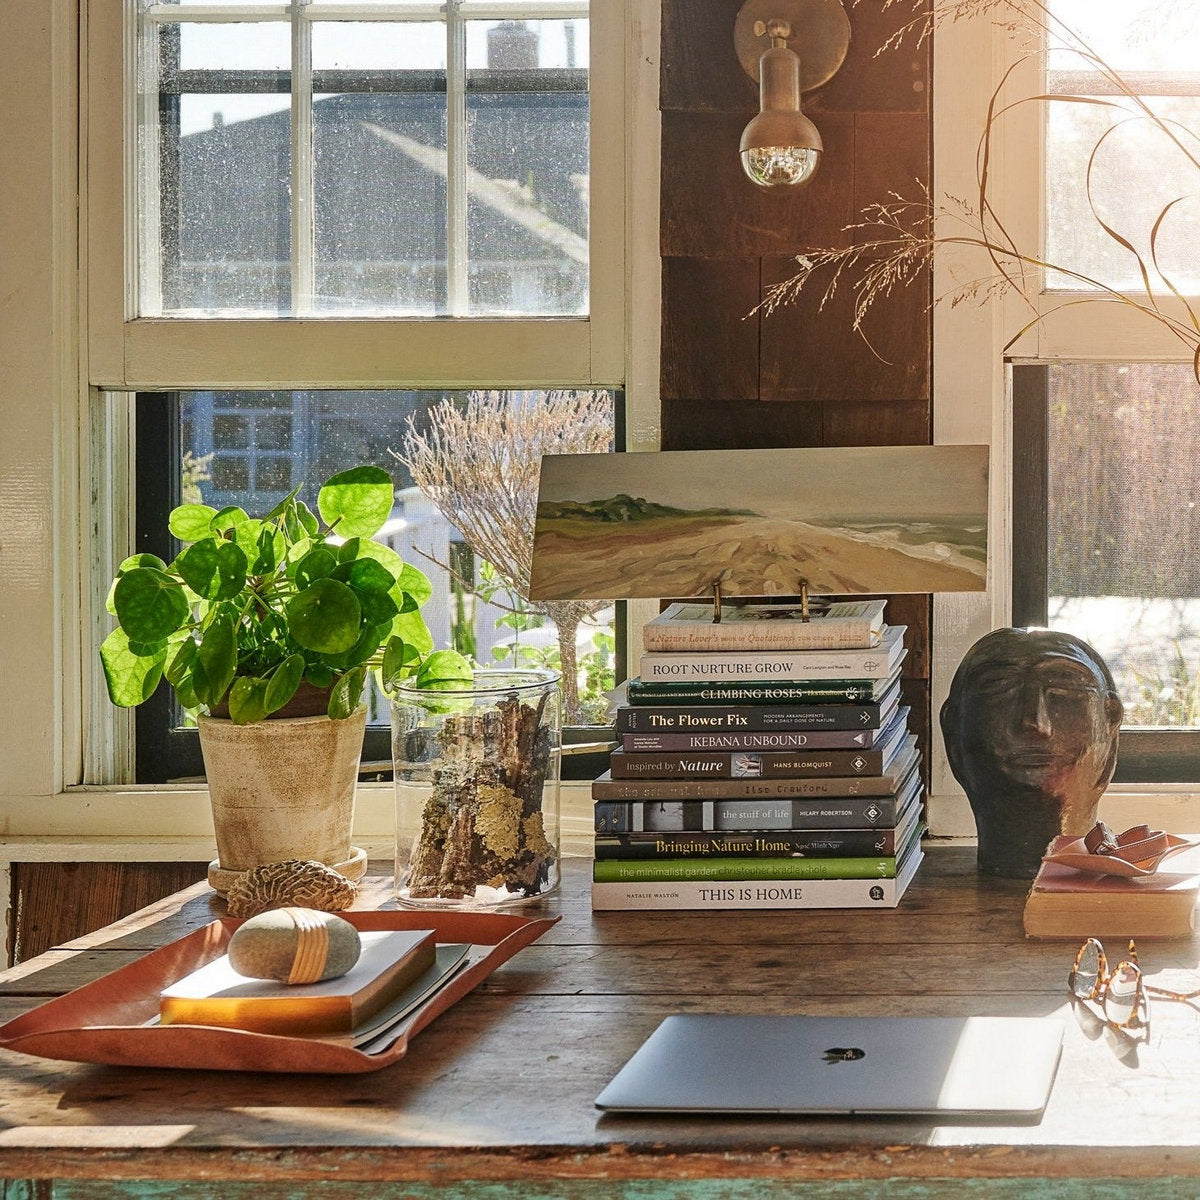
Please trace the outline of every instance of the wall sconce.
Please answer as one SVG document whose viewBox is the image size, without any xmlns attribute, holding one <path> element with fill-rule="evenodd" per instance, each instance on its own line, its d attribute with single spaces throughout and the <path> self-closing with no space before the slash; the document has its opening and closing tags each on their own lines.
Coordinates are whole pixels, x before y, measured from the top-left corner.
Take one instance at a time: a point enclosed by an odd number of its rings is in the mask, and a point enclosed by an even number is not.
<svg viewBox="0 0 1200 1200">
<path fill-rule="evenodd" d="M 819 132 L 801 110 L 801 93 L 825 84 L 837 72 L 845 58 L 850 40 L 850 22 L 839 0 L 746 0 L 737 14 L 734 33 L 735 47 L 744 70 L 760 84 L 760 113 L 744 128 L 739 152 L 745 173 L 754 183 L 765 188 L 793 188 L 805 184 L 816 172 L 824 148 Z M 794 39 L 803 46 L 803 67 L 800 56 L 787 43 Z M 763 49 L 763 36 L 770 37 L 770 47 Z"/>
</svg>

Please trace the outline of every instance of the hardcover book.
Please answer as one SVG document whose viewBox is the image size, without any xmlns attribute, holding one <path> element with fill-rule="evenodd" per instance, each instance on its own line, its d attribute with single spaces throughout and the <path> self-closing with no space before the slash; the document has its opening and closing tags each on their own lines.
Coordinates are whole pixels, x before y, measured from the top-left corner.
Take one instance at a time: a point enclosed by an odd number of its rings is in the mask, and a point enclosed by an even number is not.
<svg viewBox="0 0 1200 1200">
<path fill-rule="evenodd" d="M 660 732 L 803 730 L 824 731 L 873 730 L 887 724 L 898 704 L 899 688 L 897 683 L 879 703 L 865 704 L 824 703 L 820 704 L 674 705 L 622 705 L 616 712 L 615 729 L 618 734 Z"/>
<path fill-rule="evenodd" d="M 610 772 L 613 779 L 644 778 L 775 778 L 786 777 L 881 775 L 903 746 L 907 731 L 904 715 L 909 710 L 901 708 L 877 746 L 863 749 L 796 751 L 690 751 L 635 753 L 619 749 L 610 755 Z"/>
<path fill-rule="evenodd" d="M 225 954 L 174 982 L 160 994 L 160 1020 L 162 1024 L 189 1024 L 241 1029 L 262 1033 L 307 1036 L 349 1032 L 394 998 L 435 964 L 436 948 L 433 930 L 387 930 L 361 933 L 361 954 L 355 966 L 341 977 L 310 984 L 294 985 L 244 977 L 233 970 Z"/>
<path fill-rule="evenodd" d="M 1154 874 L 1133 878 L 1085 873 L 1059 863 L 1043 862 L 1027 895 L 1023 917 L 1025 934 L 1031 938 L 1182 938 L 1191 937 L 1195 927 L 1195 910 L 1200 894 L 1200 846 L 1173 855 Z M 1054 853 L 1077 838 L 1062 835 L 1051 843 L 1047 853 Z"/>
<path fill-rule="evenodd" d="M 908 734 L 893 762 L 880 775 L 844 776 L 810 776 L 806 778 L 707 778 L 690 777 L 671 779 L 640 778 L 634 779 L 615 779 L 610 770 L 604 772 L 592 783 L 591 794 L 595 801 L 628 801 L 736 799 L 808 797 L 881 797 L 893 794 L 918 760 L 915 734 Z"/>
<path fill-rule="evenodd" d="M 878 647 L 866 649 L 810 650 L 749 650 L 678 653 L 648 652 L 642 654 L 639 661 L 639 678 L 644 681 L 735 681 L 874 680 L 888 678 L 895 672 L 905 653 L 903 641 L 906 626 L 888 626 Z"/>
<path fill-rule="evenodd" d="M 755 881 L 656 881 L 592 882 L 592 906 L 594 911 L 708 909 L 722 911 L 765 909 L 895 908 L 910 884 L 923 857 L 919 841 L 915 841 L 912 849 L 901 864 L 900 872 L 894 879 L 835 879 Z"/>
<path fill-rule="evenodd" d="M 772 730 L 752 731 L 736 729 L 724 729 L 687 732 L 634 732 L 621 734 L 621 749 L 630 752 L 671 752 L 717 750 L 802 750 L 871 748 L 888 736 L 889 730 L 876 729 L 854 730 Z M 908 708 L 901 708 L 898 720 L 906 720 Z"/>
<path fill-rule="evenodd" d="M 593 882 L 645 882 L 697 880 L 714 881 L 779 879 L 783 880 L 896 878 L 898 861 L 904 861 L 910 842 L 919 835 L 920 826 L 909 831 L 908 840 L 902 844 L 900 856 L 873 855 L 813 857 L 754 855 L 644 859 L 597 859 L 593 865 Z"/>
<path fill-rule="evenodd" d="M 727 856 L 785 855 L 809 858 L 872 856 L 895 856 L 920 819 L 921 804 L 905 804 L 895 826 L 857 829 L 795 829 L 736 831 L 635 832 L 597 835 L 594 842 L 595 860 L 616 859 L 712 858 Z"/>
<path fill-rule="evenodd" d="M 896 794 L 876 797 L 842 797 L 823 799 L 784 798 L 759 800 L 659 801 L 597 801 L 594 808 L 596 834 L 700 832 L 894 828 L 903 818 L 909 805 L 918 803 L 920 773 L 915 771 Z"/>
<path fill-rule="evenodd" d="M 869 600 L 852 602 L 811 603 L 811 619 L 805 619 L 800 604 L 744 604 L 723 606 L 720 621 L 715 621 L 712 603 L 682 602 L 669 605 L 662 613 L 645 623 L 641 634 L 646 651 L 661 651 L 850 648 L 868 648 L 878 645 L 882 636 L 885 600 Z"/>
<path fill-rule="evenodd" d="M 719 683 L 701 680 L 644 680 L 638 677 L 631 678 L 622 686 L 629 705 L 711 705 L 715 704 L 758 705 L 876 703 L 889 693 L 899 677 L 899 667 L 886 680 L 859 678 L 850 679 L 800 680 L 766 682 L 732 681 Z"/>
</svg>

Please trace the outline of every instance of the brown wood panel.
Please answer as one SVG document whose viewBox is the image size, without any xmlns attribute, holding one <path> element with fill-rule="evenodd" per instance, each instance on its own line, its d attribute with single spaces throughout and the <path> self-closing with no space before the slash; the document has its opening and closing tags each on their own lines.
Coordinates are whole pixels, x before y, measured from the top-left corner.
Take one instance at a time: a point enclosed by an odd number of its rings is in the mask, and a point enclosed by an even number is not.
<svg viewBox="0 0 1200 1200">
<path fill-rule="evenodd" d="M 930 636 L 932 605 L 930 595 L 926 593 L 892 595 L 887 598 L 886 619 L 889 624 L 907 626 L 905 641 L 908 651 L 903 667 L 903 674 L 906 679 L 929 679 L 931 665 Z"/>
<path fill-rule="evenodd" d="M 821 168 L 805 188 L 794 192 L 758 188 L 745 176 L 737 148 L 747 118 L 740 114 L 708 113 L 693 114 L 667 113 L 663 115 L 661 181 L 661 252 L 666 256 L 750 256 L 797 253 L 809 247 L 849 244 L 845 228 L 854 218 L 854 117 L 844 113 L 827 114 L 818 124 L 825 147 Z"/>
<path fill-rule="evenodd" d="M 923 198 L 922 186 L 928 184 L 930 177 L 931 140 L 928 115 L 924 113 L 860 113 L 854 115 L 853 221 L 863 221 L 863 210 L 871 204 L 891 202 L 894 195 L 913 201 Z M 855 238 L 860 243 L 880 236 L 874 230 L 856 231 Z"/>
<path fill-rule="evenodd" d="M 821 406 L 812 404 L 794 403 L 725 402 L 701 399 L 663 399 L 662 406 L 662 450 L 726 449 L 820 446 L 823 438 Z"/>
<path fill-rule="evenodd" d="M 744 114 L 742 125 L 758 109 L 758 85 L 743 71 L 734 48 L 733 31 L 738 8 L 737 0 L 664 0 L 662 8 L 660 88 L 659 104 L 664 113 L 674 110 L 699 111 L 730 111 Z"/>
<path fill-rule="evenodd" d="M 893 34 L 901 30 L 930 5 L 900 4 L 886 5 L 875 0 L 853 4 L 844 2 L 851 24 L 851 42 L 844 65 L 828 84 L 804 98 L 804 107 L 813 112 L 828 110 L 855 111 L 927 111 L 929 102 L 931 66 L 930 40 L 919 46 L 916 32 L 907 32 L 898 46 L 880 51 Z"/>
<path fill-rule="evenodd" d="M 662 343 L 661 396 L 729 400 L 758 399 L 759 318 L 750 315 L 759 298 L 759 264 L 757 259 L 706 259 L 670 257 L 662 260 Z"/>
<path fill-rule="evenodd" d="M 931 363 L 931 327 L 928 286 L 922 279 L 907 287 L 898 287 L 869 306 L 860 335 L 852 328 L 856 298 L 852 285 L 856 275 L 845 274 L 832 296 L 826 297 L 828 275 L 816 278 L 791 302 L 762 317 L 761 366 L 762 399 L 852 401 L 929 400 Z M 795 273 L 794 260 L 774 258 L 763 260 L 763 291 Z"/>
<path fill-rule="evenodd" d="M 112 922 L 205 877 L 208 863 L 90 863 L 14 863 L 12 871 L 12 928 L 10 932 L 9 963 L 20 962 Z"/>
<path fill-rule="evenodd" d="M 932 414 L 928 399 L 894 401 L 825 401 L 825 423 L 829 444 L 843 446 L 878 445 L 926 445 L 932 442 Z"/>
</svg>

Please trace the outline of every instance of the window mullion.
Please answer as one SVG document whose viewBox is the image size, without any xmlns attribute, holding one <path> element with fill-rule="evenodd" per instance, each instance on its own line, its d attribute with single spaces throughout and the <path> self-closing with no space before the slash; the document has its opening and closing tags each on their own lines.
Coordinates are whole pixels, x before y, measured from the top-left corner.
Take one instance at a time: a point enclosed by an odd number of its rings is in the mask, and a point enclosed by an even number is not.
<svg viewBox="0 0 1200 1200">
<path fill-rule="evenodd" d="M 291 32 L 291 178 L 292 190 L 291 227 L 291 313 L 296 316 L 310 315 L 313 310 L 315 268 L 313 148 L 312 35 L 312 27 L 304 11 L 308 0 L 293 0 Z"/>
<path fill-rule="evenodd" d="M 457 0 L 448 0 L 446 8 L 447 39 L 446 110 L 447 164 L 446 192 L 447 248 L 447 311 L 450 316 L 464 316 L 468 309 L 467 238 L 467 192 L 466 183 L 467 161 L 466 128 L 466 28 L 458 10 Z"/>
<path fill-rule="evenodd" d="M 133 226 L 128 231 L 126 244 L 131 250 L 134 261 L 130 263 L 127 276 L 129 283 L 128 314 L 156 315 L 162 312 L 162 288 L 159 178 L 161 167 L 158 82 L 160 75 L 158 32 L 142 13 L 139 18 L 146 22 L 146 29 L 135 37 L 137 81 L 133 131 L 129 146 L 135 159 L 129 178 L 136 193 L 135 202 L 125 207 Z"/>
</svg>

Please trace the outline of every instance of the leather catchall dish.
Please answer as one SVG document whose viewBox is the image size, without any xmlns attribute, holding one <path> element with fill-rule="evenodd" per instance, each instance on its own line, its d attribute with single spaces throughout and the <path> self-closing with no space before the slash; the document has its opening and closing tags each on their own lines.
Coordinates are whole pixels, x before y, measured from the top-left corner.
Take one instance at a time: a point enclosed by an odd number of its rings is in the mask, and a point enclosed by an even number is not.
<svg viewBox="0 0 1200 1200">
<path fill-rule="evenodd" d="M 433 929 L 438 943 L 469 943 L 485 953 L 453 977 L 405 1020 L 395 1041 L 378 1053 L 369 1054 L 337 1040 L 266 1034 L 205 1026 L 146 1024 L 157 1017 L 162 989 L 225 952 L 239 921 L 220 919 L 88 984 L 45 1003 L 0 1027 L 0 1047 L 45 1058 L 112 1065 L 274 1072 L 365 1073 L 388 1066 L 406 1055 L 409 1040 L 513 955 L 552 927 L 560 917 L 532 919 L 502 914 L 423 911 L 363 911 L 338 914 L 361 930 Z"/>
<path fill-rule="evenodd" d="M 1046 855 L 1044 861 L 1059 864 L 1087 873 L 1130 878 L 1144 877 L 1154 874 L 1162 862 L 1170 856 L 1200 843 L 1142 825 L 1134 826 L 1117 835 L 1103 822 L 1097 822 L 1085 836 L 1065 844 L 1055 853 Z"/>
</svg>

